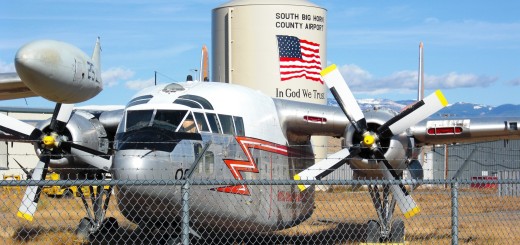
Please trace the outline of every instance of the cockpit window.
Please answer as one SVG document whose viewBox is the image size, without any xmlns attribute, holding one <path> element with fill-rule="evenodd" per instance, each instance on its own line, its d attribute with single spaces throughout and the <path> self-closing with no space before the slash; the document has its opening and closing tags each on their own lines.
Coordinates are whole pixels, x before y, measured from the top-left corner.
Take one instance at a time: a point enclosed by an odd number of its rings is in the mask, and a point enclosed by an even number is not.
<svg viewBox="0 0 520 245">
<path fill-rule="evenodd" d="M 134 111 L 127 111 L 126 131 L 130 131 L 148 126 L 151 120 L 154 110 L 136 110 Z"/>
<path fill-rule="evenodd" d="M 174 131 L 177 129 L 181 122 L 184 118 L 187 112 L 186 110 L 138 110 L 134 111 L 127 111 L 126 132 L 147 127 L 157 127 Z"/>
<path fill-rule="evenodd" d="M 235 134 L 234 129 L 233 121 L 231 116 L 227 115 L 219 115 L 219 117 L 222 127 L 223 133 L 226 134 L 234 135 Z"/>
<path fill-rule="evenodd" d="M 184 118 L 187 112 L 188 111 L 182 110 L 157 110 L 153 121 L 151 126 L 156 127 L 160 127 L 165 129 L 169 129 L 173 131 L 177 129 L 181 122 Z"/>
<path fill-rule="evenodd" d="M 196 133 L 198 132 L 197 129 L 194 118 L 193 117 L 191 113 L 187 113 L 189 114 L 186 117 L 186 118 L 179 127 L 178 132 Z"/>
<path fill-rule="evenodd" d="M 236 135 L 241 136 L 245 136 L 245 133 L 243 119 L 242 117 L 233 116 L 233 117 L 235 124 L 236 131 Z"/>
<path fill-rule="evenodd" d="M 192 113 L 194 114 L 199 131 L 206 132 L 210 132 L 210 130 L 204 115 L 203 113 L 196 112 Z"/>
<path fill-rule="evenodd" d="M 222 131 L 220 127 L 220 125 L 218 121 L 218 116 L 217 118 L 216 114 L 210 113 L 206 113 L 211 129 L 213 133 L 222 133 Z"/>
<path fill-rule="evenodd" d="M 222 134 L 244 136 L 244 123 L 242 117 L 212 113 L 194 112 L 186 110 L 129 110 L 126 114 L 126 132 L 148 127 L 155 127 L 171 131 L 189 133 L 208 132 L 212 132 L 218 134 Z M 119 128 L 125 128 L 125 123 L 123 122 Z"/>
</svg>

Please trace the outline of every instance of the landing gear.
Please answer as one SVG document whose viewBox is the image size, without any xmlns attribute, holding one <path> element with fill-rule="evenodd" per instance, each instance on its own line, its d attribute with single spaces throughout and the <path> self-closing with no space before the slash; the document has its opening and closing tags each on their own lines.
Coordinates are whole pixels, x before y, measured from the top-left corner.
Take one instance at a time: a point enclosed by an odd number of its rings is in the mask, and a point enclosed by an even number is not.
<svg viewBox="0 0 520 245">
<path fill-rule="evenodd" d="M 378 215 L 378 221 L 370 220 L 367 224 L 367 232 L 366 230 L 367 237 L 366 242 L 370 243 L 387 242 L 404 242 L 405 230 L 404 222 L 400 219 L 396 219 L 392 221 L 393 212 L 394 212 L 396 204 L 396 200 L 390 197 L 391 194 L 389 185 L 383 185 L 380 192 L 378 185 L 367 185 L 374 205 Z"/>
<path fill-rule="evenodd" d="M 104 218 L 105 217 L 112 191 L 112 186 L 105 188 L 101 186 L 89 186 L 90 197 L 91 201 L 92 211 L 91 210 L 82 189 L 78 187 L 78 191 L 86 210 L 87 216 L 81 219 L 75 233 L 80 239 L 86 239 L 90 240 L 99 235 L 106 236 L 115 233 L 119 227 L 117 220 L 113 217 Z"/>
</svg>

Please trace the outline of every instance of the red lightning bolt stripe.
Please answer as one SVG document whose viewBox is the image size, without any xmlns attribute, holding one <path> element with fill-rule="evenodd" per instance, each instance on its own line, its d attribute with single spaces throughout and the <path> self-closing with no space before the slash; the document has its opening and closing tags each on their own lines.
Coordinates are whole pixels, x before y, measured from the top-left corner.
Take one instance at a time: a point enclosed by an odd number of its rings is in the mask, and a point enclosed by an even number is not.
<svg viewBox="0 0 520 245">
<path fill-rule="evenodd" d="M 250 151 L 251 148 L 256 149 L 262 150 L 286 156 L 288 155 L 288 148 L 285 146 L 262 140 L 251 138 L 236 136 L 235 138 L 241 147 L 246 156 L 247 160 L 243 160 L 225 159 L 223 160 L 230 170 L 233 176 L 237 180 L 244 180 L 240 172 L 240 171 L 258 173 L 259 170 Z M 249 190 L 246 185 L 236 185 L 234 186 L 229 186 L 216 188 L 217 191 L 222 192 L 245 195 L 250 195 Z"/>
</svg>

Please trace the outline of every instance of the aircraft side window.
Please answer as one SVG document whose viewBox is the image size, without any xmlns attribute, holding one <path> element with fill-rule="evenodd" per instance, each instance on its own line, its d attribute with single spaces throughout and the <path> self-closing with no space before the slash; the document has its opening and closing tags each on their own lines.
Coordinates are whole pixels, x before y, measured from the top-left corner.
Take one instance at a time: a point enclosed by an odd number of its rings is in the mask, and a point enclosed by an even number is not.
<svg viewBox="0 0 520 245">
<path fill-rule="evenodd" d="M 219 115 L 219 117 L 222 127 L 223 133 L 226 134 L 234 135 L 235 134 L 232 117 L 228 115 Z"/>
<path fill-rule="evenodd" d="M 205 117 L 203 113 L 195 112 L 194 113 L 194 114 L 199 131 L 206 132 L 210 132 L 210 130 Z"/>
<path fill-rule="evenodd" d="M 222 131 L 220 127 L 220 125 L 218 121 L 218 116 L 217 118 L 216 114 L 210 113 L 208 113 L 206 114 L 209 122 L 209 124 L 213 133 L 222 133 Z"/>
<path fill-rule="evenodd" d="M 236 135 L 241 136 L 245 136 L 245 133 L 243 119 L 242 117 L 233 116 L 234 122 L 235 123 Z"/>
<path fill-rule="evenodd" d="M 130 131 L 144 127 L 148 126 L 152 118 L 154 111 L 155 110 L 136 110 L 134 111 L 127 111 L 126 131 Z"/>
<path fill-rule="evenodd" d="M 183 121 L 178 130 L 178 132 L 196 133 L 198 132 L 197 129 L 194 118 L 193 117 L 191 113 L 188 113 L 185 120 Z"/>
<path fill-rule="evenodd" d="M 204 160 L 205 164 L 204 166 L 204 170 L 206 174 L 213 174 L 214 170 L 214 153 L 210 151 L 207 151 L 204 156 Z"/>
<path fill-rule="evenodd" d="M 185 110 L 157 110 L 153 121 L 152 126 L 157 127 L 168 129 L 175 131 L 180 124 L 183 119 L 186 115 L 187 111 Z"/>
<path fill-rule="evenodd" d="M 194 155 L 196 159 L 202 152 L 203 147 L 202 146 L 200 143 L 194 143 L 193 145 L 194 151 Z M 198 163 L 196 169 L 191 170 L 195 173 L 201 173 L 203 168 L 202 166 L 201 168 L 202 163 Z"/>
</svg>

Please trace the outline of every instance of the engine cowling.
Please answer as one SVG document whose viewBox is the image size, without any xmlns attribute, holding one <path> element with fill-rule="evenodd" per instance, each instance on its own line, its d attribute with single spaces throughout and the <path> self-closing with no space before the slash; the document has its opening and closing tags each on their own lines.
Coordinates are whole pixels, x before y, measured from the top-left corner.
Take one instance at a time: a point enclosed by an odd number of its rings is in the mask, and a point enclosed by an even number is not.
<svg viewBox="0 0 520 245">
<path fill-rule="evenodd" d="M 104 153 L 108 153 L 109 149 L 109 142 L 106 131 L 98 119 L 90 113 L 83 111 L 74 111 L 71 116 L 63 133 L 63 141 L 70 141 L 82 146 Z M 70 154 L 70 148 L 65 147 L 58 147 L 54 150 L 52 152 L 51 160 L 49 164 L 51 168 L 58 171 L 68 169 L 85 169 L 97 171 L 96 169 L 87 163 L 80 160 Z M 51 119 L 39 123 L 36 127 L 43 131 L 45 133 L 50 131 L 50 125 Z M 35 149 L 38 156 L 40 157 L 42 146 L 36 143 Z"/>
<path fill-rule="evenodd" d="M 413 147 L 413 138 L 407 136 L 406 131 L 389 139 L 384 139 L 380 141 L 381 146 L 384 152 L 384 156 L 396 171 L 398 174 L 402 174 L 402 171 L 408 167 L 409 159 L 411 159 L 416 153 Z M 349 160 L 350 167 L 352 168 L 356 177 L 365 178 L 383 178 L 383 174 L 379 169 L 378 164 L 369 156 L 373 152 L 368 149 L 361 149 L 361 152 L 356 156 Z M 397 114 L 396 112 L 384 109 L 378 109 L 364 112 L 369 130 L 374 131 Z M 352 147 L 359 146 L 362 140 L 361 136 L 356 133 L 356 129 L 351 125 L 346 129 L 343 143 L 345 147 Z"/>
</svg>

